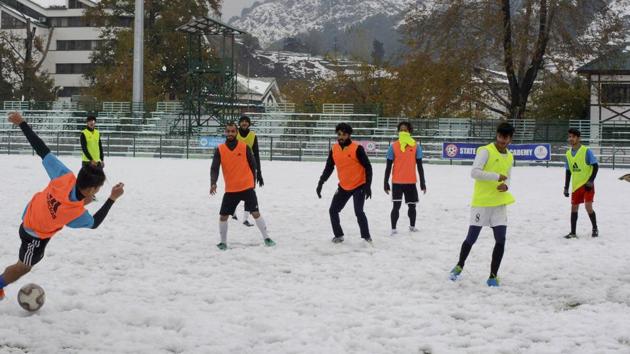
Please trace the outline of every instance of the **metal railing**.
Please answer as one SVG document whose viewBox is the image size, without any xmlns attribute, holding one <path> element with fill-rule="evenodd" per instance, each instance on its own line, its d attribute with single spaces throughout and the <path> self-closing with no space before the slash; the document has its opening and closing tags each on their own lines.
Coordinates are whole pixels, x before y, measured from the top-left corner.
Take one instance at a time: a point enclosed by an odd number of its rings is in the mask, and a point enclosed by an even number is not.
<svg viewBox="0 0 630 354">
<path fill-rule="evenodd" d="M 125 132 L 118 132 L 114 134 L 102 134 L 102 143 L 105 156 L 147 157 L 156 158 L 198 158 L 211 159 L 215 149 L 201 146 L 198 137 L 167 137 L 161 134 Z M 336 143 L 336 138 L 322 135 L 317 140 L 289 139 L 283 136 L 264 136 L 259 136 L 259 145 L 261 157 L 266 160 L 311 161 L 322 161 L 326 159 L 332 145 Z M 594 149 L 602 167 L 619 168 L 630 168 L 630 140 L 605 142 Z M 442 159 L 442 142 L 447 141 L 463 141 L 485 143 L 489 140 L 477 140 L 462 136 L 443 137 L 439 139 L 429 136 L 415 136 L 420 142 L 424 152 L 424 160 L 430 163 L 464 164 L 469 162 Z M 78 131 L 76 134 L 39 132 L 41 137 L 57 155 L 80 155 L 81 151 Z M 34 154 L 29 144 L 21 132 L 21 130 L 0 132 L 0 154 Z M 396 139 L 391 136 L 357 135 L 353 139 L 370 147 L 367 151 L 369 157 L 374 161 L 384 161 L 389 145 Z M 562 166 L 565 160 L 566 143 L 552 143 L 552 160 L 548 162 L 519 162 L 518 164 L 550 166 Z"/>
<path fill-rule="evenodd" d="M 341 121 L 349 122 L 354 128 L 353 139 L 367 143 L 373 148 L 368 154 L 375 161 L 384 159 L 389 145 L 396 139 L 396 127 L 400 121 L 409 120 L 414 126 L 414 136 L 421 142 L 427 161 L 437 163 L 461 163 L 456 161 L 445 161 L 441 159 L 442 142 L 472 142 L 485 143 L 494 139 L 498 120 L 488 120 L 457 118 L 427 119 L 412 119 L 401 117 L 382 117 L 369 113 L 362 114 L 350 113 L 351 107 L 347 105 L 325 106 L 326 113 L 305 113 L 283 112 L 253 113 L 249 114 L 253 121 L 253 128 L 259 136 L 261 155 L 268 160 L 321 160 L 326 158 L 331 146 L 335 143 L 334 126 Z M 197 137 L 166 136 L 173 121 L 177 119 L 180 106 L 175 102 L 159 104 L 160 111 L 139 117 L 130 117 L 123 112 L 129 108 L 128 104 L 113 103 L 104 105 L 113 112 L 100 111 L 98 122 L 107 156 L 199 158 L 212 157 L 213 150 L 202 147 L 199 143 L 200 136 L 221 134 L 223 128 L 215 124 L 202 129 Z M 603 166 L 616 168 L 630 166 L 630 124 L 606 124 L 598 126 L 582 120 L 559 122 L 544 122 L 532 120 L 513 121 L 516 128 L 514 143 L 552 143 L 552 161 L 544 164 L 550 166 L 564 163 L 564 154 L 566 150 L 566 136 L 569 126 L 581 129 L 584 143 L 592 146 Z M 86 111 L 76 110 L 33 110 L 23 109 L 23 114 L 40 136 L 59 154 L 80 154 L 79 131 L 83 128 Z M 4 120 L 0 122 L 0 154 L 33 153 L 19 130 Z M 4 102 L 5 111 L 0 111 L 0 116 L 4 116 L 10 110 L 24 108 L 24 102 Z M 598 136 L 599 140 L 591 140 L 591 136 Z"/>
</svg>

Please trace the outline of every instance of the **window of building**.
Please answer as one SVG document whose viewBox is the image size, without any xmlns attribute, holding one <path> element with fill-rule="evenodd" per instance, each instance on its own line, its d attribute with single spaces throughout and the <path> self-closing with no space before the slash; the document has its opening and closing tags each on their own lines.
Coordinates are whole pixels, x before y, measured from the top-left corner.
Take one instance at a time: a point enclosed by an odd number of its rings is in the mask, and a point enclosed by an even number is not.
<svg viewBox="0 0 630 354">
<path fill-rule="evenodd" d="M 601 85 L 602 89 L 601 96 L 601 102 L 605 104 L 630 104 L 630 83 L 608 83 Z"/>
<path fill-rule="evenodd" d="M 80 9 L 85 8 L 85 6 L 81 1 L 77 0 L 69 0 L 69 8 L 72 9 Z"/>
<path fill-rule="evenodd" d="M 56 42 L 58 51 L 91 51 L 96 50 L 100 48 L 103 42 L 102 40 L 57 40 Z"/>
<path fill-rule="evenodd" d="M 70 64 L 56 64 L 56 74 L 84 74 L 90 71 L 94 64 L 88 63 L 72 63 Z"/>
<path fill-rule="evenodd" d="M 51 17 L 50 20 L 50 24 L 55 27 L 96 27 L 96 24 L 89 22 L 86 18 L 82 17 Z"/>
<path fill-rule="evenodd" d="M 132 27 L 135 19 L 126 17 L 122 17 L 118 19 L 118 25 L 121 27 Z"/>
<path fill-rule="evenodd" d="M 26 27 L 26 24 L 18 19 L 4 12 L 2 12 L 0 18 L 1 24 L 0 28 L 5 29 L 21 29 Z"/>
</svg>

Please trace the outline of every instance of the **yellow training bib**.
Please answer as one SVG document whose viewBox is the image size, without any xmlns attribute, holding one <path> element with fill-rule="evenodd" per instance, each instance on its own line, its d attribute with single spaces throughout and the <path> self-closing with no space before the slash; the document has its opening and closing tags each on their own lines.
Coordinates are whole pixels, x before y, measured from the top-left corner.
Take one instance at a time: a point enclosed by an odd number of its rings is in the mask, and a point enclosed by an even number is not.
<svg viewBox="0 0 630 354">
<path fill-rule="evenodd" d="M 591 165 L 588 165 L 586 159 L 587 155 L 588 147 L 582 145 L 578 150 L 574 157 L 570 148 L 566 153 L 566 156 L 569 169 L 572 175 L 572 190 L 575 191 L 587 183 L 592 174 L 593 168 Z"/>
<path fill-rule="evenodd" d="M 253 131 L 249 131 L 249 132 L 246 137 L 242 137 L 240 131 L 240 129 L 237 134 L 237 139 L 246 143 L 249 147 L 249 148 L 253 149 L 253 147 L 256 135 L 255 134 Z"/>
<path fill-rule="evenodd" d="M 81 132 L 85 137 L 87 145 L 87 149 L 93 160 L 97 162 L 101 162 L 100 155 L 100 149 L 99 145 L 100 135 L 99 131 L 96 128 L 92 131 L 85 129 Z M 85 163 L 90 161 L 85 154 L 82 154 L 82 159 Z"/>
<path fill-rule="evenodd" d="M 475 180 L 472 207 L 492 207 L 512 204 L 516 201 L 509 191 L 501 192 L 496 188 L 504 182 L 494 181 Z M 478 148 L 477 154 L 481 149 L 485 149 L 489 152 L 488 160 L 484 166 L 484 172 L 491 172 L 503 175 L 507 177 L 514 161 L 512 153 L 508 150 L 507 154 L 501 154 L 493 143 Z"/>
</svg>

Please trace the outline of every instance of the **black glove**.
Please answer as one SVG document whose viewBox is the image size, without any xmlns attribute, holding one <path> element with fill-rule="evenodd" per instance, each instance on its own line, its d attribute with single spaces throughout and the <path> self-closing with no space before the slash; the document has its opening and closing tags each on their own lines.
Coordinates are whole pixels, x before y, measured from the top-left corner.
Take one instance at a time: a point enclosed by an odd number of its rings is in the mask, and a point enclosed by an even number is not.
<svg viewBox="0 0 630 354">
<path fill-rule="evenodd" d="M 389 184 L 386 180 L 384 183 L 384 189 L 386 193 L 390 191 L 391 189 Z"/>
<path fill-rule="evenodd" d="M 420 187 L 420 188 L 422 191 L 426 191 L 426 185 L 425 184 L 421 184 Z"/>
<path fill-rule="evenodd" d="M 366 200 L 372 197 L 371 187 L 369 185 L 365 185 L 363 189 L 364 190 L 365 198 Z"/>
<path fill-rule="evenodd" d="M 568 187 L 565 187 L 564 190 L 564 195 L 565 197 L 569 197 L 569 194 Z"/>
<path fill-rule="evenodd" d="M 317 195 L 319 198 L 320 199 L 322 198 L 321 193 L 323 185 L 324 184 L 320 181 L 317 186 L 316 191 Z"/>
<path fill-rule="evenodd" d="M 264 185 L 264 183 L 262 175 L 260 172 L 258 172 L 257 177 L 257 181 L 260 187 L 263 187 Z"/>
<path fill-rule="evenodd" d="M 593 183 L 592 181 L 588 181 L 585 185 L 585 190 L 590 192 L 593 188 Z"/>
</svg>

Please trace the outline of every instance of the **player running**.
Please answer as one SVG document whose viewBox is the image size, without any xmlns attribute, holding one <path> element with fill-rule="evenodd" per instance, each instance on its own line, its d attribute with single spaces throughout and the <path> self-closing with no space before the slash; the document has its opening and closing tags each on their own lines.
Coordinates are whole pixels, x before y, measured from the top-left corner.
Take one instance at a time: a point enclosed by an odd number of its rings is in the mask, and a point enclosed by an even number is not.
<svg viewBox="0 0 630 354">
<path fill-rule="evenodd" d="M 252 214 L 254 220 L 262 235 L 266 246 L 274 246 L 275 242 L 268 235 L 266 224 L 259 211 L 257 197 L 255 191 L 256 161 L 251 149 L 243 142 L 237 140 L 237 127 L 235 123 L 227 123 L 226 128 L 226 142 L 219 145 L 214 154 L 211 169 L 211 184 L 210 195 L 215 195 L 217 191 L 217 182 L 220 168 L 222 169 L 226 192 L 223 197 L 220 213 L 219 229 L 220 233 L 220 243 L 216 246 L 221 250 L 227 250 L 227 243 L 228 219 L 235 211 L 240 202 L 244 201 L 246 211 Z"/>
<path fill-rule="evenodd" d="M 393 183 L 392 195 L 393 207 L 390 215 L 392 228 L 391 233 L 392 237 L 398 233 L 396 227 L 399 216 L 399 211 L 401 207 L 404 194 L 405 202 L 408 206 L 408 215 L 410 222 L 409 231 L 416 232 L 419 230 L 415 227 L 416 219 L 416 205 L 419 200 L 418 195 L 416 169 L 420 178 L 420 187 L 424 194 L 426 194 L 426 188 L 425 179 L 422 161 L 423 155 L 422 147 L 410 136 L 413 130 L 411 123 L 407 122 L 400 122 L 398 125 L 399 139 L 390 146 L 387 155 L 387 163 L 385 173 L 384 187 L 385 193 L 389 194 L 390 190 L 389 179 L 393 168 L 392 184 Z"/>
<path fill-rule="evenodd" d="M 579 130 L 572 128 L 568 130 L 568 141 L 571 147 L 566 153 L 565 169 L 566 168 L 564 191 L 565 197 L 569 197 L 569 183 L 572 177 L 571 212 L 571 231 L 568 235 L 564 236 L 567 239 L 577 238 L 576 231 L 579 205 L 584 203 L 592 225 L 592 237 L 598 237 L 599 235 L 595 212 L 593 209 L 593 204 L 595 192 L 594 182 L 599 168 L 597 159 L 591 149 L 581 144 L 581 134 Z"/>
<path fill-rule="evenodd" d="M 96 229 L 104 220 L 113 204 L 124 192 L 124 185 L 119 183 L 113 187 L 109 198 L 99 210 L 92 216 L 85 208 L 93 199 L 104 183 L 106 178 L 102 168 L 89 165 L 82 167 L 77 177 L 55 156 L 45 144 L 32 130 L 19 113 L 14 112 L 9 114 L 8 120 L 20 128 L 35 151 L 42 159 L 44 167 L 51 180 L 47 187 L 42 191 L 35 194 L 23 213 L 22 220 L 19 230 L 21 245 L 19 252 L 18 262 L 6 268 L 0 278 L 0 300 L 5 297 L 3 288 L 19 279 L 30 271 L 44 256 L 45 249 L 51 238 L 65 226 L 73 228 L 85 228 Z"/>
<path fill-rule="evenodd" d="M 514 203 L 515 199 L 509 191 L 510 174 L 514 159 L 512 154 L 507 148 L 512 140 L 514 129 L 509 123 L 504 122 L 498 125 L 495 142 L 478 148 L 471 172 L 471 176 L 475 181 L 471 212 L 471 219 L 467 237 L 462 244 L 457 265 L 451 270 L 450 279 L 454 281 L 458 279 L 464 267 L 465 262 L 484 225 L 493 228 L 495 243 L 492 256 L 490 275 L 487 281 L 488 286 L 499 286 L 498 272 L 504 252 L 507 226 L 507 205 Z"/>
<path fill-rule="evenodd" d="M 372 166 L 363 147 L 351 140 L 352 127 L 345 123 L 339 123 L 336 128 L 338 143 L 334 144 L 328 156 L 327 162 L 316 189 L 316 193 L 320 199 L 323 185 L 331 175 L 336 165 L 339 182 L 338 188 L 332 200 L 329 212 L 334 235 L 332 243 L 340 243 L 344 241 L 344 234 L 340 222 L 339 214 L 350 198 L 353 198 L 355 214 L 360 228 L 361 236 L 366 242 L 372 242 L 369 230 L 367 217 L 364 211 L 365 200 L 371 197 Z"/>
</svg>

